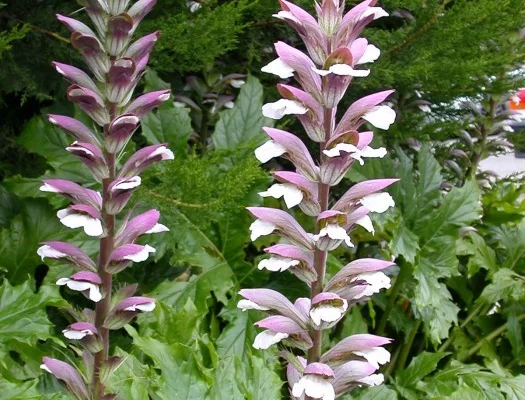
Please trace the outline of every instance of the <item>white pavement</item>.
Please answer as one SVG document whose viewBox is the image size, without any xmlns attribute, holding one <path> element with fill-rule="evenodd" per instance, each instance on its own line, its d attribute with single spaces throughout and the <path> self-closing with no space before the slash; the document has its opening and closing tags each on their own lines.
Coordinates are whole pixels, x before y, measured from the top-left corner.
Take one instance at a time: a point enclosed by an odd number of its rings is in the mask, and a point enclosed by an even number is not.
<svg viewBox="0 0 525 400">
<path fill-rule="evenodd" d="M 498 176 L 503 177 L 507 177 L 516 173 L 525 173 L 525 158 L 516 158 L 514 151 L 508 153 L 500 155 L 495 156 L 491 156 L 485 159 L 480 162 L 479 168 L 484 171 L 491 171 L 495 172 Z"/>
</svg>

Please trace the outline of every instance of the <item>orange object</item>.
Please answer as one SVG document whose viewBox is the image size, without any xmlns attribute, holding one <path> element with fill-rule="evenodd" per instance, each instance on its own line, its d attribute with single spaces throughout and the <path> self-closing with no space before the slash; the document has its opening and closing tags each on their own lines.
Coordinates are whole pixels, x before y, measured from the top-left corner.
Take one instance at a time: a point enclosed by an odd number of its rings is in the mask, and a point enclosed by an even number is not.
<svg viewBox="0 0 525 400">
<path fill-rule="evenodd" d="M 521 89 L 517 91 L 517 92 L 509 101 L 509 109 L 512 110 L 525 110 L 525 89 Z"/>
</svg>

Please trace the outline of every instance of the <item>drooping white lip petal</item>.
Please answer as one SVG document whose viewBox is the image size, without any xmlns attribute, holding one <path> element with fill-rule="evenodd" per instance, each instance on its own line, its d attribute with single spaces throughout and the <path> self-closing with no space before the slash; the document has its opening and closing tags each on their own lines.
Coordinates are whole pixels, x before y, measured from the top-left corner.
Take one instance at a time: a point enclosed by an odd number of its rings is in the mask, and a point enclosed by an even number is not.
<svg viewBox="0 0 525 400">
<path fill-rule="evenodd" d="M 153 227 L 153 228 L 145 232 L 145 234 L 159 233 L 164 232 L 168 232 L 169 230 L 169 228 L 162 224 L 158 223 Z"/>
<path fill-rule="evenodd" d="M 257 335 L 252 346 L 256 349 L 268 349 L 272 345 L 278 343 L 289 336 L 288 334 L 279 332 L 275 332 L 270 330 L 265 330 Z"/>
<path fill-rule="evenodd" d="M 261 306 L 254 302 L 249 300 L 243 299 L 238 302 L 237 307 L 243 311 L 250 310 L 256 310 L 265 311 L 269 310 L 269 308 Z"/>
<path fill-rule="evenodd" d="M 373 374 L 359 380 L 359 382 L 365 383 L 366 384 L 370 386 L 376 386 L 382 384 L 384 381 L 384 375 L 382 374 Z"/>
<path fill-rule="evenodd" d="M 350 65 L 344 64 L 335 64 L 330 66 L 328 70 L 319 69 L 312 67 L 313 71 L 322 76 L 325 76 L 329 74 L 333 74 L 341 76 L 345 76 L 364 77 L 368 76 L 371 70 L 357 70 L 353 69 Z"/>
<path fill-rule="evenodd" d="M 246 82 L 246 81 L 239 79 L 233 79 L 230 81 L 230 85 L 235 88 L 239 88 L 245 84 Z"/>
<path fill-rule="evenodd" d="M 114 186 L 113 186 L 112 190 L 127 190 L 135 188 L 141 185 L 141 180 L 140 176 L 136 176 L 119 183 Z"/>
<path fill-rule="evenodd" d="M 377 369 L 379 369 L 380 365 L 383 365 L 389 362 L 391 357 L 390 353 L 385 349 L 381 347 L 375 347 L 359 351 L 354 351 L 354 354 L 364 357 L 367 361 Z"/>
<path fill-rule="evenodd" d="M 312 375 L 305 375 L 298 381 L 300 382 L 295 383 L 292 389 L 292 395 L 297 398 L 302 398 L 303 393 L 310 397 L 315 399 L 330 400 L 335 400 L 335 392 L 333 387 L 331 383 L 327 380 L 320 376 Z"/>
<path fill-rule="evenodd" d="M 312 320 L 317 326 L 321 325 L 321 321 L 328 322 L 328 323 L 336 321 L 346 312 L 347 306 L 347 301 L 343 299 L 344 304 L 340 307 L 335 307 L 331 305 L 324 305 L 324 304 L 314 307 L 310 311 L 310 316 Z"/>
<path fill-rule="evenodd" d="M 297 24 L 301 24 L 301 23 L 291 12 L 287 11 L 280 11 L 276 14 L 273 14 L 272 16 L 282 20 L 290 20 L 297 23 Z"/>
<path fill-rule="evenodd" d="M 360 18 L 360 20 L 361 20 L 371 15 L 375 16 L 374 17 L 374 20 L 379 19 L 379 18 L 389 16 L 389 15 L 385 10 L 380 7 L 368 7 L 363 13 Z"/>
<path fill-rule="evenodd" d="M 75 340 L 79 340 L 89 335 L 93 335 L 93 332 L 87 329 L 85 330 L 80 331 L 74 330 L 66 329 L 62 331 L 65 337 L 69 339 Z"/>
<path fill-rule="evenodd" d="M 369 216 L 367 215 L 363 217 L 355 222 L 357 225 L 361 226 L 369 232 L 373 234 L 375 233 L 375 229 L 374 228 L 371 220 Z"/>
<path fill-rule="evenodd" d="M 368 146 L 366 146 L 363 150 L 359 150 L 351 155 L 351 157 L 355 159 L 362 165 L 364 165 L 364 161 L 363 158 L 383 158 L 387 153 L 386 149 L 383 147 L 377 148 L 379 149 L 374 149 Z"/>
<path fill-rule="evenodd" d="M 46 183 L 45 183 L 41 186 L 40 186 L 39 190 L 44 192 L 59 193 L 61 192 L 53 186 L 50 185 Z"/>
<path fill-rule="evenodd" d="M 303 106 L 300 102 L 292 100 L 286 99 L 281 99 L 276 102 L 263 105 L 262 110 L 263 115 L 266 117 L 277 120 L 281 118 L 286 115 L 301 115 L 307 113 L 308 109 Z"/>
<path fill-rule="evenodd" d="M 283 197 L 287 207 L 292 208 L 297 205 L 300 204 L 303 199 L 303 194 L 301 190 L 296 186 L 292 184 L 287 183 L 285 184 L 273 184 L 267 191 L 263 192 L 259 192 L 259 195 L 263 197 L 272 197 L 278 199 Z"/>
<path fill-rule="evenodd" d="M 299 265 L 301 261 L 289 258 L 277 256 L 273 256 L 268 259 L 264 259 L 259 262 L 258 267 L 259 270 L 266 269 L 273 272 L 281 272 L 286 270 L 291 267 Z"/>
<path fill-rule="evenodd" d="M 73 229 L 83 227 L 85 232 L 88 236 L 97 237 L 102 235 L 103 231 L 102 224 L 100 220 L 81 213 L 69 213 L 69 209 L 58 210 L 57 215 L 63 225 L 69 228 Z"/>
<path fill-rule="evenodd" d="M 68 256 L 65 254 L 60 252 L 48 245 L 43 245 L 37 250 L 37 254 L 41 257 L 42 261 L 47 257 L 50 258 L 57 259 Z"/>
<path fill-rule="evenodd" d="M 383 213 L 391 207 L 395 207 L 395 203 L 392 197 L 388 193 L 384 192 L 374 193 L 363 197 L 360 201 L 362 205 L 372 212 Z"/>
<path fill-rule="evenodd" d="M 331 239 L 336 240 L 343 240 L 350 247 L 354 247 L 349 236 L 344 228 L 338 225 L 334 224 L 329 224 L 320 230 L 319 234 L 314 235 L 314 240 L 317 241 L 322 237 L 327 236 Z"/>
<path fill-rule="evenodd" d="M 140 262 L 144 261 L 148 258 L 150 253 L 155 253 L 156 249 L 148 245 L 145 245 L 143 249 L 136 253 L 125 256 L 122 258 L 132 261 L 136 262 Z"/>
<path fill-rule="evenodd" d="M 277 227 L 273 224 L 259 219 L 256 219 L 250 226 L 251 236 L 251 240 L 254 241 L 258 239 L 259 237 L 268 235 L 272 233 L 276 228 Z"/>
<path fill-rule="evenodd" d="M 327 156 L 331 158 L 340 156 L 341 151 L 348 153 L 354 153 L 359 152 L 358 148 L 355 146 L 351 144 L 345 143 L 339 143 L 331 149 L 325 150 L 322 152 Z"/>
<path fill-rule="evenodd" d="M 52 374 L 51 370 L 44 364 L 41 364 L 40 367 L 40 369 L 44 370 Z"/>
<path fill-rule="evenodd" d="M 419 108 L 422 112 L 429 113 L 431 112 L 431 109 L 429 105 L 419 105 Z"/>
<path fill-rule="evenodd" d="M 164 160 L 172 160 L 174 159 L 174 155 L 172 151 L 168 149 L 164 146 L 160 146 L 160 147 L 150 154 L 148 158 L 152 158 L 158 156 L 156 155 L 161 155 L 161 159 Z M 169 93 L 168 96 L 169 98 Z"/>
<path fill-rule="evenodd" d="M 285 63 L 279 58 L 277 58 L 265 66 L 261 68 L 262 72 L 270 73 L 278 76 L 283 79 L 291 77 L 294 75 L 294 69 Z"/>
<path fill-rule="evenodd" d="M 389 129 L 390 125 L 394 122 L 396 117 L 396 113 L 393 109 L 385 105 L 380 106 L 376 106 L 370 111 L 364 114 L 362 118 L 366 120 L 370 123 L 377 128 L 385 130 Z"/>
<path fill-rule="evenodd" d="M 379 293 L 383 289 L 387 289 L 391 287 L 391 279 L 381 271 L 376 271 L 374 272 L 366 273 L 362 273 L 356 276 L 353 280 L 361 280 L 366 281 L 368 285 L 364 291 L 353 298 L 358 299 L 364 297 L 372 296 L 374 294 Z"/>
<path fill-rule="evenodd" d="M 147 303 L 136 305 L 132 305 L 124 309 L 126 311 L 135 311 L 139 310 L 145 312 L 150 312 L 154 310 L 156 306 L 156 303 L 154 302 L 149 302 L 151 303 Z"/>
<path fill-rule="evenodd" d="M 282 155 L 287 152 L 283 146 L 272 140 L 271 140 L 258 147 L 255 151 L 255 155 L 258 160 L 262 163 L 266 163 L 271 159 Z"/>
<path fill-rule="evenodd" d="M 369 44 L 366 49 L 365 52 L 358 61 L 357 64 L 361 64 L 368 63 L 376 61 L 379 57 L 381 52 L 380 53 L 380 49 L 373 45 Z"/>
<path fill-rule="evenodd" d="M 89 290 L 88 296 L 90 300 L 96 302 L 100 301 L 102 297 L 99 286 L 95 284 L 89 282 L 81 281 L 77 281 L 67 278 L 61 278 L 55 283 L 61 286 L 65 285 L 72 290 L 77 291 L 83 292 L 84 291 Z"/>
</svg>

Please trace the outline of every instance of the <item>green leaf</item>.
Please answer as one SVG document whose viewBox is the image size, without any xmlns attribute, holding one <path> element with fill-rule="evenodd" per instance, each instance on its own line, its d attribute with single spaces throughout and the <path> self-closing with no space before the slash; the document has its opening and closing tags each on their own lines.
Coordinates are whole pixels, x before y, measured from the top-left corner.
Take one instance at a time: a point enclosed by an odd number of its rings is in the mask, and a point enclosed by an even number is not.
<svg viewBox="0 0 525 400">
<path fill-rule="evenodd" d="M 398 400 L 398 395 L 394 390 L 390 389 L 385 385 L 381 385 L 379 386 L 371 387 L 364 390 L 361 393 L 356 399 L 361 400 Z"/>
<path fill-rule="evenodd" d="M 507 396 L 507 400 L 521 400 L 525 399 L 525 375 L 520 375 L 515 377 L 502 379 L 501 384 L 500 382 L 502 392 L 504 392 Z"/>
<path fill-rule="evenodd" d="M 410 263 L 414 263 L 419 250 L 418 236 L 416 235 L 407 227 L 402 218 L 400 218 L 397 224 L 392 233 L 392 240 L 389 245 L 393 255 L 397 257 L 402 256 L 406 261 Z"/>
<path fill-rule="evenodd" d="M 435 353 L 423 352 L 412 360 L 407 368 L 397 373 L 396 379 L 396 383 L 404 387 L 415 387 L 418 382 L 437 368 L 437 365 L 440 360 L 448 354 L 446 353 Z"/>
<path fill-rule="evenodd" d="M 521 300 L 525 298 L 525 277 L 522 276 L 507 268 L 502 268 L 493 275 L 492 279 L 492 283 L 485 287 L 480 297 L 480 299 L 490 304 L 492 304 L 503 299 L 513 299 L 517 301 Z"/>
<path fill-rule="evenodd" d="M 11 339 L 15 339 L 25 343 L 34 343 L 38 340 L 45 340 L 51 337 L 51 331 L 52 325 L 47 316 L 46 307 L 51 306 L 61 306 L 66 303 L 61 299 L 56 288 L 52 288 L 48 286 L 42 286 L 38 293 L 34 293 L 28 281 L 23 284 L 18 286 L 11 286 L 7 280 L 5 280 L 0 289 L 0 339 L 5 342 Z"/>
<path fill-rule="evenodd" d="M 255 147 L 264 141 L 266 137 L 262 129 L 263 126 L 271 126 L 271 121 L 263 117 L 261 109 L 263 102 L 263 87 L 255 77 L 249 76 L 246 83 L 242 87 L 233 109 L 223 111 L 219 113 L 219 120 L 216 125 L 212 138 L 213 145 L 216 149 L 233 148 L 247 146 Z"/>
<path fill-rule="evenodd" d="M 446 397 L 446 399 L 452 400 L 483 400 L 488 399 L 483 393 L 476 389 L 466 385 L 463 385 L 456 391 L 451 395 Z M 441 397 L 440 396 L 439 400 L 445 400 L 445 398 Z"/>
<path fill-rule="evenodd" d="M 441 167 L 431 152 L 429 144 L 424 144 L 419 152 L 418 157 L 419 181 L 416 189 L 417 195 L 417 203 L 414 205 L 417 209 L 417 213 L 420 215 L 424 215 L 429 212 L 435 207 L 435 202 L 440 198 L 440 186 L 443 181 L 443 177 L 441 175 Z"/>
<path fill-rule="evenodd" d="M 191 119 L 189 113 L 189 109 L 177 107 L 171 101 L 158 108 L 156 112 L 147 114 L 141 121 L 142 133 L 150 144 L 154 144 L 167 143 L 169 148 L 174 152 L 176 157 L 187 158 L 187 142 L 192 132 Z"/>
</svg>

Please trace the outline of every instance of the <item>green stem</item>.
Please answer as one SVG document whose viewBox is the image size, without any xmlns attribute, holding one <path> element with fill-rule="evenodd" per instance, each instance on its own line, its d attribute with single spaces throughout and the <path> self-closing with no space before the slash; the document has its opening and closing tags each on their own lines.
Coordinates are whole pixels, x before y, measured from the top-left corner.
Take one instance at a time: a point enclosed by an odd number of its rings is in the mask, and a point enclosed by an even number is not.
<svg viewBox="0 0 525 400">
<path fill-rule="evenodd" d="M 505 332 L 508 328 L 508 323 L 505 323 L 480 340 L 468 351 L 466 355 L 460 358 L 459 361 L 464 362 L 475 354 L 480 350 L 484 343 L 489 342 L 493 340 L 500 335 Z M 525 313 L 517 317 L 517 322 L 520 322 L 525 319 Z"/>
<path fill-rule="evenodd" d="M 393 370 L 399 356 L 401 350 L 401 346 L 398 346 L 394 352 L 391 359 L 390 363 L 388 363 L 388 365 L 384 373 L 385 379 L 385 383 L 393 371 Z"/>
<path fill-rule="evenodd" d="M 412 346 L 415 338 L 418 332 L 422 322 L 418 321 L 411 331 L 406 341 L 402 347 L 398 361 L 396 367 L 401 370 L 404 369 L 406 362 Z"/>
<path fill-rule="evenodd" d="M 388 302 L 379 324 L 377 332 L 378 335 L 384 335 L 387 322 L 391 312 L 396 302 L 399 293 L 402 287 L 405 280 L 409 275 L 410 269 L 405 263 L 399 262 L 400 271 L 391 290 L 389 294 Z"/>
</svg>

